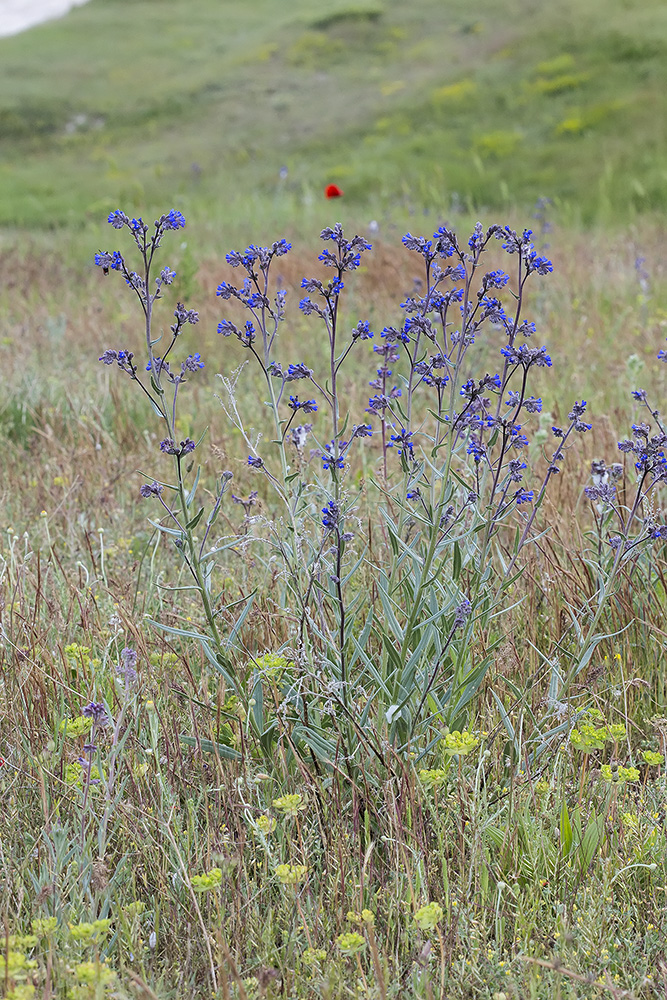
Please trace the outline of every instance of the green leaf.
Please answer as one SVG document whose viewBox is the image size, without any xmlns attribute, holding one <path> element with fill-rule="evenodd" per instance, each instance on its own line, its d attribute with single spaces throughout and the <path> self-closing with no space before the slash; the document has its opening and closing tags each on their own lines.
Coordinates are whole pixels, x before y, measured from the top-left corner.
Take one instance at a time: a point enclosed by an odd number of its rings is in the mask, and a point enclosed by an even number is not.
<svg viewBox="0 0 667 1000">
<path fill-rule="evenodd" d="M 454 581 L 457 581 L 461 573 L 462 561 L 461 550 L 458 541 L 455 540 L 453 552 L 453 560 L 452 577 Z"/>
<path fill-rule="evenodd" d="M 166 527 L 166 526 L 147 518 L 148 522 L 154 526 L 160 533 L 181 538 L 183 534 L 181 530 Z"/>
<path fill-rule="evenodd" d="M 516 736 L 515 730 L 502 702 L 494 690 L 492 688 L 491 692 L 500 712 L 502 723 L 507 733 L 509 738 L 512 742 L 517 760 L 521 760 L 521 748 Z"/>
<path fill-rule="evenodd" d="M 337 745 L 326 739 L 317 731 L 311 726 L 299 724 L 294 726 L 292 733 L 292 738 L 294 742 L 304 742 L 318 759 L 326 763 L 335 762 L 340 755 L 340 750 Z"/>
<path fill-rule="evenodd" d="M 605 830 L 603 817 L 598 817 L 593 813 L 581 842 L 580 851 L 580 862 L 582 875 L 586 873 L 604 837 Z"/>
<path fill-rule="evenodd" d="M 150 618 L 146 618 L 145 621 L 149 624 L 155 627 L 161 631 L 187 638 L 192 638 L 201 641 L 205 640 L 207 638 L 202 633 L 192 630 L 186 630 L 177 628 L 172 626 L 168 626 L 155 620 Z"/>
<path fill-rule="evenodd" d="M 194 483 L 186 498 L 186 509 L 190 507 L 195 496 L 200 477 L 201 470 L 201 466 L 198 467 Z"/>
<path fill-rule="evenodd" d="M 260 737 L 264 730 L 264 704 L 262 679 L 258 672 L 254 670 L 254 680 L 251 697 L 255 704 L 251 706 L 251 712 L 250 716 L 256 732 Z"/>
<path fill-rule="evenodd" d="M 201 519 L 204 512 L 204 507 L 201 507 L 198 512 L 191 520 L 187 522 L 186 527 L 187 530 L 193 530 L 197 525 Z"/>
<path fill-rule="evenodd" d="M 560 816 L 560 835 L 561 853 L 564 858 L 569 854 L 572 847 L 573 839 L 573 834 L 568 811 L 565 799 L 563 799 Z"/>
<path fill-rule="evenodd" d="M 223 758 L 236 761 L 241 761 L 242 755 L 236 750 L 223 744 L 215 743 L 207 739 L 200 739 L 180 734 L 179 738 L 182 743 L 192 747 L 199 747 L 205 753 L 216 754 Z"/>
<path fill-rule="evenodd" d="M 257 591 L 255 590 L 250 594 L 246 600 L 245 606 L 233 626 L 226 641 L 227 648 L 235 644 L 238 636 L 243 626 L 253 604 Z"/>
</svg>

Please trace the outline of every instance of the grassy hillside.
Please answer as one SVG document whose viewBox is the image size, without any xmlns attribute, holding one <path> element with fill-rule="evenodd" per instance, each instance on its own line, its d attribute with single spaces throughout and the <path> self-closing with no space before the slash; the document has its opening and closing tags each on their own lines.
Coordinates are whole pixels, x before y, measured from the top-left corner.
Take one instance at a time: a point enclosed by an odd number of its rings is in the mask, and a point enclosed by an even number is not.
<svg viewBox="0 0 667 1000">
<path fill-rule="evenodd" d="M 516 0 L 482 0 L 471 8 L 434 0 L 333 2 L 329 0 L 295 0 L 288 5 L 269 0 L 191 0 L 187 4 L 166 0 L 93 0 L 63 19 L 0 42 L 0 225 L 38 227 L 79 222 L 121 202 L 128 209 L 177 201 L 191 213 L 225 222 L 268 213 L 287 216 L 321 197 L 324 184 L 334 180 L 344 188 L 347 203 L 376 214 L 388 206 L 481 209 L 532 205 L 539 195 L 555 199 L 564 211 L 587 222 L 663 211 L 667 204 L 666 134 L 667 9 L 660 0 L 530 4 Z"/>
</svg>

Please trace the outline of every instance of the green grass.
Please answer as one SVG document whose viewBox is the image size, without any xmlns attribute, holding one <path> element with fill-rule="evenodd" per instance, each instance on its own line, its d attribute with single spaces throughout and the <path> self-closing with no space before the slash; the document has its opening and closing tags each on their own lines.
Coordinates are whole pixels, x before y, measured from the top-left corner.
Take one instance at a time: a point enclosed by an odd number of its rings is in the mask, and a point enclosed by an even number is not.
<svg viewBox="0 0 667 1000">
<path fill-rule="evenodd" d="M 618 441 L 643 414 L 629 392 L 640 384 L 661 407 L 667 367 L 655 360 L 667 337 L 667 288 L 664 277 L 666 11 L 661 3 L 478 3 L 474 13 L 438 2 L 268 2 L 93 0 L 64 19 L 0 43 L 0 443 L 0 995 L 7 1000 L 180 1000 L 184 998 L 547 1000 L 664 998 L 667 879 L 667 698 L 665 629 L 667 580 L 664 546 L 640 572 L 622 578 L 599 627 L 609 633 L 570 692 L 569 709 L 599 711 L 576 723 L 581 737 L 557 733 L 533 756 L 556 678 L 542 657 L 555 652 L 562 668 L 577 642 L 571 618 L 595 589 L 593 516 L 582 495 L 593 457 L 615 461 Z M 472 752 L 451 757 L 444 739 L 417 762 L 409 753 L 353 759 L 334 768 L 313 759 L 281 709 L 279 647 L 292 642 L 294 613 L 281 569 L 246 541 L 280 516 L 274 496 L 246 467 L 247 445 L 220 409 L 218 372 L 230 374 L 248 355 L 214 330 L 235 309 L 215 297 L 217 282 L 238 277 L 223 261 L 226 251 L 287 236 L 295 249 L 279 262 L 289 305 L 279 360 L 321 363 L 326 353 L 321 331 L 297 311 L 301 278 L 319 273 L 317 233 L 337 219 L 375 244 L 345 288 L 344 329 L 367 317 L 375 331 L 398 321 L 419 269 L 399 241 L 405 230 L 427 236 L 448 217 L 462 237 L 477 220 L 534 226 L 534 201 L 550 196 L 548 245 L 555 271 L 532 288 L 527 312 L 555 363 L 531 387 L 558 424 L 574 399 L 587 398 L 593 427 L 569 452 L 542 514 L 549 531 L 531 551 L 511 599 L 521 601 L 478 633 L 469 654 L 477 663 L 494 649 L 488 673 L 468 713 Z M 216 527 L 236 544 L 223 556 L 218 579 L 224 605 L 238 608 L 257 591 L 233 661 L 238 675 L 249 678 L 257 659 L 277 680 L 264 686 L 264 716 L 284 728 L 268 754 L 249 721 L 250 709 L 233 700 L 193 640 L 157 631 L 146 618 L 189 630 L 201 622 L 201 609 L 186 590 L 173 549 L 157 540 L 138 485 L 164 469 L 159 425 L 136 387 L 96 361 L 107 346 L 142 351 L 142 319 L 123 282 L 92 267 L 95 249 L 124 245 L 104 219 L 117 206 L 150 219 L 174 205 L 187 214 L 188 228 L 164 245 L 163 260 L 179 272 L 156 321 L 166 329 L 176 299 L 200 310 L 200 324 L 182 334 L 181 353 L 200 351 L 207 367 L 183 388 L 179 434 L 199 438 L 204 498 L 227 467 L 240 497 L 259 487 L 260 521 L 250 527 L 240 506 L 226 501 Z M 378 516 L 380 463 L 377 435 L 345 477 L 378 566 L 393 559 Z M 98 782 L 87 786 L 79 763 L 86 737 L 75 721 L 88 701 L 105 699 L 119 727 L 98 734 Z M 368 344 L 344 380 L 342 394 L 354 420 L 364 413 L 375 362 Z M 255 376 L 246 368 L 236 385 L 239 405 L 271 444 Z M 124 645 L 138 650 L 138 685 L 125 692 L 115 670 Z M 477 343 L 480 370 L 496 371 L 498 344 L 484 334 Z M 375 603 L 375 576 L 363 565 L 353 595 Z M 638 768 L 626 781 L 609 781 L 613 762 Z M 330 180 L 346 191 L 336 204 L 322 198 Z M 645 256 L 650 285 L 641 289 L 635 257 Z M 386 652 L 374 634 L 368 646 L 379 663 Z"/>
<path fill-rule="evenodd" d="M 277 10 L 275 3 L 136 2 L 93 0 L 64 19 L 0 42 L 0 138 L 0 223 L 9 226 L 76 225 L 119 203 L 129 210 L 179 200 L 203 217 L 213 210 L 220 224 L 234 224 L 246 204 L 255 198 L 269 214 L 281 203 L 303 206 L 321 198 L 325 182 L 340 182 L 347 201 L 370 218 L 397 205 L 448 212 L 454 203 L 472 211 L 531 205 L 541 194 L 554 198 L 573 219 L 607 221 L 663 211 L 667 202 L 665 163 L 667 16 L 661 2 L 555 3 L 522 11 L 511 1 L 477 3 L 474 17 L 434 2 L 336 5 L 299 0 Z M 281 165 L 290 168 L 286 182 L 278 180 Z"/>
<path fill-rule="evenodd" d="M 139 474 L 157 469 L 158 426 L 139 394 L 94 359 L 111 343 L 141 350 L 141 321 L 124 286 L 82 263 L 100 239 L 101 227 L 25 236 L 1 257 L 0 355 L 5 381 L 0 423 L 5 459 L 0 470 L 0 758 L 0 873 L 8 975 L 0 957 L 0 992 L 15 1000 L 47 994 L 59 998 L 293 997 L 297 1000 L 441 996 L 456 998 L 596 998 L 623 990 L 641 999 L 661 996 L 665 911 L 665 766 L 645 763 L 644 750 L 663 758 L 667 696 L 664 671 L 665 563 L 658 552 L 653 583 L 627 578 L 610 606 L 605 628 L 616 635 L 600 646 L 571 701 L 626 727 L 626 737 L 600 737 L 588 756 L 561 734 L 531 763 L 533 725 L 544 717 L 550 684 L 538 651 L 572 642 L 569 614 L 593 583 L 583 564 L 591 523 L 580 495 L 592 457 L 615 455 L 615 442 L 641 414 L 626 397 L 637 382 L 664 399 L 664 368 L 654 358 L 664 343 L 667 303 L 660 264 L 661 228 L 644 223 L 631 231 L 582 233 L 557 227 L 549 236 L 556 271 L 534 289 L 529 311 L 555 361 L 538 389 L 558 422 L 573 398 L 588 397 L 594 428 L 568 456 L 547 513 L 551 530 L 519 586 L 523 603 L 480 639 L 474 653 L 503 638 L 468 723 L 482 742 L 457 762 L 436 746 L 421 762 L 399 756 L 387 770 L 368 760 L 358 780 L 294 756 L 287 739 L 269 760 L 248 733 L 247 718 L 209 669 L 197 644 L 153 630 L 145 616 L 190 629 L 201 611 L 188 595 L 165 589 L 179 577 L 170 548 L 157 544 L 138 493 Z M 181 349 L 203 353 L 208 369 L 187 386 L 180 432 L 196 437 L 204 426 L 202 489 L 209 490 L 222 467 L 234 469 L 234 491 L 244 496 L 258 484 L 244 469 L 244 444 L 221 414 L 214 371 L 231 372 L 243 354 L 212 332 L 226 310 L 213 293 L 218 280 L 231 277 L 211 223 L 183 231 L 196 265 L 181 277 L 202 318 Z M 242 511 L 226 503 L 220 529 L 240 540 L 221 568 L 225 604 L 259 590 L 235 663 L 241 673 L 288 638 L 291 612 L 280 578 L 245 549 Z M 380 240 L 349 284 L 345 327 L 367 313 L 376 328 L 396 320 L 417 269 L 397 240 Z M 301 275 L 315 272 L 314 211 L 282 267 L 291 305 L 281 357 L 316 360 L 324 354 L 319 333 L 296 310 Z M 105 700 L 121 721 L 117 753 L 107 729 L 99 739 L 101 775 L 86 800 L 79 763 L 85 737 L 61 728 L 92 698 Z M 363 411 L 373 358 L 362 354 L 344 395 L 355 413 Z M 125 644 L 139 650 L 139 686 L 125 696 L 116 678 L 116 663 Z M 362 522 L 376 516 L 376 453 L 369 452 Z M 258 424 L 256 381 L 247 373 L 238 386 L 239 403 Z M 601 768 L 613 760 L 639 767 L 639 779 L 612 785 Z M 646 254 L 652 284 L 646 296 L 639 288 L 633 257 Z M 283 863 L 308 867 L 295 889 L 280 882 Z M 416 915 L 431 901 L 443 910 L 435 925 L 421 927 Z M 241 745 L 241 732 L 249 742 L 242 766 L 215 754 Z M 307 806 L 292 817 L 274 802 L 288 793 Z M 270 493 L 262 491 L 262 517 L 277 516 Z M 181 270 L 176 239 L 163 256 Z M 241 244 L 257 239 L 249 228 Z"/>
</svg>

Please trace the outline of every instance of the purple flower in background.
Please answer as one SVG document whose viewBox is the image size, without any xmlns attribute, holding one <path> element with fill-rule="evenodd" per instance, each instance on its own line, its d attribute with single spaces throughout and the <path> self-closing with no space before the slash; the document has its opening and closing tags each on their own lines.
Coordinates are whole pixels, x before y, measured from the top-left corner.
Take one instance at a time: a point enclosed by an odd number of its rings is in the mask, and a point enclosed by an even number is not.
<svg viewBox="0 0 667 1000">
<path fill-rule="evenodd" d="M 468 598 L 464 597 L 457 607 L 456 609 L 453 627 L 455 630 L 464 626 L 472 611 L 472 605 Z"/>
<path fill-rule="evenodd" d="M 144 484 L 140 489 L 140 495 L 144 498 L 158 497 L 162 494 L 164 487 L 156 481 Z"/>
<path fill-rule="evenodd" d="M 137 651 L 129 647 L 124 647 L 120 654 L 120 662 L 117 668 L 118 675 L 122 677 L 128 685 L 134 683 L 137 678 L 137 672 L 136 668 L 138 659 Z"/>
<path fill-rule="evenodd" d="M 103 703 L 91 702 L 82 708 L 82 715 L 92 719 L 95 727 L 103 728 L 109 724 L 109 717 Z"/>
</svg>

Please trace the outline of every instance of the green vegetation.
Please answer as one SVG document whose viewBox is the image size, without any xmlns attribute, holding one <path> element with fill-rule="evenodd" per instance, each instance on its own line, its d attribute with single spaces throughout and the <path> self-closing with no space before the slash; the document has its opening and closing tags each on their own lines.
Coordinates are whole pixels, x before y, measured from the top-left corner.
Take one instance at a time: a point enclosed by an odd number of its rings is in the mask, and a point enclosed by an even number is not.
<svg viewBox="0 0 667 1000">
<path fill-rule="evenodd" d="M 556 270 L 537 290 L 533 314 L 556 362 L 539 388 L 555 420 L 564 419 L 560 399 L 585 395 L 595 427 L 571 453 L 548 510 L 550 532 L 512 596 L 520 604 L 479 638 L 475 658 L 496 644 L 487 676 L 461 730 L 449 732 L 420 760 L 397 754 L 388 767 L 365 757 L 358 778 L 294 752 L 290 727 L 269 758 L 243 705 L 211 669 L 196 641 L 154 630 L 145 617 L 190 631 L 202 614 L 187 592 L 172 592 L 174 557 L 147 522 L 136 470 L 155 470 L 159 426 L 130 386 L 94 361 L 118 337 L 140 351 L 142 332 L 124 287 L 82 270 L 74 252 L 44 253 L 47 237 L 5 257 L 0 352 L 6 381 L 1 420 L 5 458 L 2 466 L 3 530 L 0 540 L 0 770 L 3 912 L 8 934 L 0 962 L 0 987 L 8 998 L 55 997 L 280 997 L 503 997 L 565 998 L 662 995 L 661 959 L 665 932 L 665 750 L 667 702 L 664 667 L 665 560 L 659 549 L 651 577 L 624 578 L 603 622 L 611 637 L 600 644 L 571 695 L 569 724 L 533 756 L 554 679 L 541 656 L 555 641 L 566 653 L 573 638 L 569 615 L 595 584 L 585 565 L 591 522 L 581 495 L 592 457 L 611 453 L 638 411 L 619 391 L 640 383 L 656 398 L 664 397 L 664 368 L 654 358 L 667 330 L 667 302 L 653 266 L 643 291 L 633 262 L 637 249 L 658 260 L 661 234 L 646 227 L 632 236 L 549 234 Z M 225 502 L 221 521 L 233 545 L 222 569 L 223 601 L 238 610 L 260 583 L 234 662 L 239 676 L 264 676 L 263 717 L 277 720 L 281 686 L 293 669 L 287 640 L 292 612 L 281 596 L 281 577 L 260 569 L 245 541 L 249 529 L 241 507 Z M 191 385 L 177 431 L 183 438 L 208 424 L 210 447 L 202 447 L 202 486 L 211 488 L 222 467 L 234 470 L 234 492 L 245 498 L 258 484 L 247 472 L 242 441 L 214 398 L 221 384 L 203 374 Z M 344 329 L 364 310 L 378 322 L 396 322 L 396 290 L 411 288 L 416 267 L 408 256 L 380 241 L 352 283 Z M 236 345 L 212 335 L 221 308 L 211 289 L 234 273 L 220 260 L 206 259 L 188 279 L 202 318 L 184 348 L 203 352 L 210 371 L 231 372 L 243 357 Z M 314 254 L 301 245 L 285 261 L 284 275 L 291 305 L 285 356 L 320 357 L 321 339 L 294 310 L 301 275 L 313 273 Z M 360 486 L 361 522 L 376 516 L 377 452 L 350 470 L 350 489 Z M 109 705 L 115 728 L 99 730 L 90 775 L 81 765 L 92 726 L 80 710 L 91 699 Z M 125 689 L 116 671 L 125 645 L 138 650 L 138 683 Z M 252 415 L 257 409 L 257 382 L 246 375 L 237 384 L 238 404 Z M 365 379 L 346 382 L 345 395 L 358 413 L 364 405 Z M 271 494 L 262 489 L 260 517 L 277 516 Z"/>
<path fill-rule="evenodd" d="M 511 0 L 462 4 L 309 0 L 93 0 L 63 20 L 0 42 L 0 625 L 0 994 L 3 1000 L 201 1000 L 447 998 L 454 1000 L 657 1000 L 665 997 L 667 916 L 667 549 L 663 541 L 619 573 L 596 626 L 603 635 L 576 676 L 563 679 L 591 622 L 600 585 L 599 510 L 584 497 L 593 459 L 618 460 L 617 443 L 647 412 L 629 393 L 640 385 L 664 411 L 667 298 L 663 261 L 667 194 L 667 8 L 657 0 L 532 4 Z M 318 231 L 338 220 L 374 243 L 346 284 L 340 327 L 400 325 L 423 272 L 399 241 L 404 231 L 427 236 L 448 217 L 462 237 L 479 219 L 534 228 L 555 269 L 531 287 L 527 312 L 554 361 L 530 383 L 545 405 L 531 427 L 530 461 L 543 462 L 536 436 L 565 423 L 573 399 L 586 399 L 592 430 L 576 439 L 538 515 L 547 531 L 523 556 L 523 574 L 504 588 L 509 527 L 492 552 L 503 606 L 481 608 L 484 624 L 456 647 L 481 681 L 456 718 L 424 700 L 429 718 L 408 746 L 389 741 L 395 708 L 369 685 L 349 696 L 360 742 L 332 761 L 334 733 L 345 746 L 350 729 L 342 708 L 326 722 L 322 682 L 324 640 L 305 668 L 295 661 L 295 606 L 283 563 L 257 539 L 285 542 L 283 510 L 265 478 L 247 467 L 248 443 L 220 404 L 230 402 L 221 372 L 269 455 L 275 433 L 246 349 L 214 332 L 220 319 L 246 316 L 214 294 L 219 282 L 239 280 L 224 253 L 287 236 L 295 248 L 277 262 L 288 302 L 279 360 L 320 365 L 328 354 L 323 329 L 298 311 L 302 276 L 320 275 Z M 139 486 L 168 473 L 160 423 L 134 383 L 96 361 L 106 348 L 127 347 L 145 365 L 143 319 L 122 279 L 92 266 L 94 251 L 127 247 L 104 220 L 117 207 L 151 220 L 173 205 L 189 222 L 159 253 L 178 274 L 156 307 L 155 330 L 167 332 L 176 300 L 200 311 L 200 322 L 179 334 L 179 357 L 200 352 L 207 364 L 183 388 L 174 439 L 196 439 L 202 503 L 213 498 L 223 469 L 235 475 L 214 528 L 227 545 L 214 574 L 223 644 L 246 609 L 230 653 L 236 691 L 193 637 L 207 621 L 191 585 L 173 546 L 155 530 L 157 500 L 140 498 Z M 374 609 L 366 677 L 399 661 L 397 635 L 413 610 L 408 571 L 382 606 L 376 569 L 398 564 L 418 533 L 408 515 L 398 543 L 386 517 L 404 475 L 394 451 L 385 480 L 378 429 L 340 477 L 358 523 L 349 550 L 361 557 L 350 598 Z M 461 545 L 432 589 L 433 620 L 415 627 L 434 663 L 447 587 L 470 588 L 481 571 Z M 338 385 L 355 421 L 365 416 L 377 356 L 366 343 Z M 320 744 L 284 693 L 296 682 L 322 726 Z M 323 575 L 311 622 L 324 633 L 336 614 Z M 480 370 L 497 371 L 500 332 L 477 337 Z M 320 532 L 323 497 L 313 483 L 303 494 Z M 643 513 L 664 521 L 664 490 Z M 627 503 L 634 459 L 628 459 L 619 490 Z M 329 181 L 346 191 L 336 203 L 322 197 Z M 444 674 L 431 691 L 446 703 Z"/>
<path fill-rule="evenodd" d="M 306 208 L 332 179 L 344 187 L 346 200 L 371 217 L 398 205 L 447 211 L 453 203 L 474 211 L 529 205 L 546 194 L 575 219 L 608 221 L 666 209 L 667 14 L 661 0 L 572 3 L 566 0 L 519 9 L 513 0 L 479 2 L 473 22 L 465 8 L 436 1 L 334 4 L 326 0 L 297 0 L 287 5 L 193 0 L 189 3 L 93 0 L 64 19 L 0 43 L 0 225 L 45 227 L 96 218 L 107 208 L 179 203 L 191 215 L 211 218 L 211 205 L 220 224 L 232 225 L 254 205 L 263 216 Z M 283 164 L 290 170 L 285 181 L 278 176 Z"/>
</svg>

